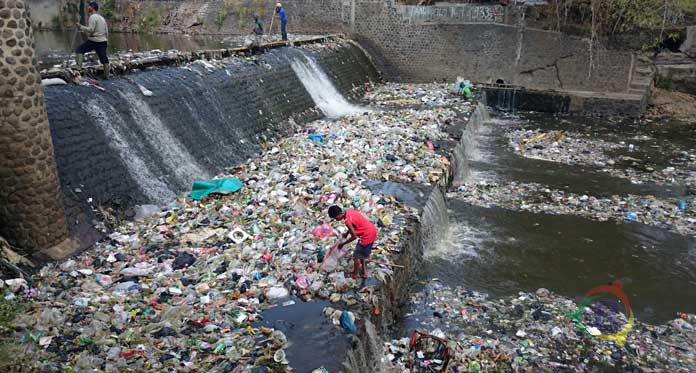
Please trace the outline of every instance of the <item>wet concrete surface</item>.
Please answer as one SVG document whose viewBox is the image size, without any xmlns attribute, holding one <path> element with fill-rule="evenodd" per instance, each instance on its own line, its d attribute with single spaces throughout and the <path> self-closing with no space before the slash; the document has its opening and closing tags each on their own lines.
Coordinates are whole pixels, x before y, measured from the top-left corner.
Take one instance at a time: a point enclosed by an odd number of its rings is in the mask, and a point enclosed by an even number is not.
<svg viewBox="0 0 696 373">
<path fill-rule="evenodd" d="M 570 215 L 548 215 L 473 206 L 452 198 L 449 202 L 450 214 L 450 230 L 437 250 L 425 253 L 426 262 L 418 278 L 426 282 L 436 278 L 450 286 L 462 286 L 488 293 L 493 297 L 514 295 L 519 291 L 532 291 L 541 287 L 578 300 L 592 287 L 621 279 L 636 316 L 642 321 L 660 323 L 674 318 L 677 312 L 696 312 L 696 238 L 672 233 L 666 230 L 636 223 L 597 222 Z M 576 166 L 525 158 L 514 153 L 505 135 L 509 127 L 522 125 L 529 128 L 555 129 L 562 127 L 568 130 L 590 131 L 616 142 L 628 141 L 639 133 L 647 133 L 655 143 L 670 143 L 675 148 L 690 149 L 696 141 L 688 134 L 671 143 L 675 133 L 662 129 L 652 130 L 648 127 L 637 128 L 630 123 L 625 127 L 615 123 L 594 124 L 588 129 L 582 130 L 582 118 L 561 123 L 557 118 L 532 115 L 515 120 L 494 121 L 482 128 L 468 149 L 472 181 L 478 178 L 495 179 L 503 184 L 507 181 L 534 182 L 570 192 L 602 196 L 630 194 L 680 197 L 689 192 L 680 185 L 632 184 L 629 180 L 615 177 L 590 167 Z M 660 153 L 655 148 L 645 154 Z"/>
</svg>

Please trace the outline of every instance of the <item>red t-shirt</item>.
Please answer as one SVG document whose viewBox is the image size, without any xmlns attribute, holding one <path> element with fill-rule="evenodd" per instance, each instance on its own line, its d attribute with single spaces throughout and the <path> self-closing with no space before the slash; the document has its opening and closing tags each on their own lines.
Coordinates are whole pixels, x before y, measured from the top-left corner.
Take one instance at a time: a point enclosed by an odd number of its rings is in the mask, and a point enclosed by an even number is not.
<svg viewBox="0 0 696 373">
<path fill-rule="evenodd" d="M 345 221 L 346 225 L 351 224 L 353 225 L 355 233 L 359 238 L 359 243 L 362 245 L 366 245 L 372 243 L 376 240 L 377 236 L 377 230 L 374 224 L 373 224 L 359 212 L 355 210 L 351 209 L 347 209 L 345 213 Z"/>
</svg>

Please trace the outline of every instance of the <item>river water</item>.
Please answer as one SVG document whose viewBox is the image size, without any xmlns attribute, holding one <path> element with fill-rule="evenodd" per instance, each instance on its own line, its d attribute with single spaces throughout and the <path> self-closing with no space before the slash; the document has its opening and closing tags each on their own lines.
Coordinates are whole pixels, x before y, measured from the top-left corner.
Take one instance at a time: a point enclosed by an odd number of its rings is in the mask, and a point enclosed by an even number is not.
<svg viewBox="0 0 696 373">
<path fill-rule="evenodd" d="M 426 253 L 427 264 L 421 274 L 422 281 L 432 281 L 433 277 L 451 286 L 463 285 L 472 289 L 489 293 L 492 297 L 513 295 L 520 291 L 533 291 L 541 286 L 560 294 L 579 300 L 592 287 L 621 279 L 636 316 L 646 322 L 661 323 L 674 318 L 677 312 L 696 312 L 696 238 L 637 223 L 598 222 L 571 215 L 549 215 L 473 206 L 455 198 L 449 200 L 450 225 L 447 237 L 437 250 Z M 666 186 L 652 183 L 634 184 L 627 179 L 614 177 L 593 168 L 526 158 L 515 153 L 509 145 L 506 130 L 513 126 L 547 129 L 563 129 L 586 133 L 615 142 L 630 142 L 639 137 L 647 140 L 641 143 L 642 152 L 633 156 L 649 160 L 652 165 L 664 165 L 674 149 L 693 149 L 696 142 L 696 133 L 691 127 L 678 124 L 640 125 L 626 121 L 616 123 L 585 118 L 556 118 L 548 115 L 528 114 L 505 119 L 494 119 L 480 130 L 473 143 L 477 144 L 470 159 L 472 180 L 479 178 L 495 178 L 501 185 L 511 181 L 546 184 L 548 188 L 598 196 L 633 194 L 693 199 L 693 192 L 680 185 Z"/>
<path fill-rule="evenodd" d="M 157 34 L 139 33 L 109 33 L 108 52 L 112 54 L 121 51 L 146 51 L 157 49 L 164 51 L 171 49 L 190 52 L 199 50 L 221 48 L 230 46 L 223 36 L 207 35 Z M 69 57 L 73 49 L 80 45 L 82 37 L 79 33 L 73 43 L 74 31 L 36 31 L 34 35 L 36 51 L 40 67 L 45 67 L 60 63 Z"/>
</svg>

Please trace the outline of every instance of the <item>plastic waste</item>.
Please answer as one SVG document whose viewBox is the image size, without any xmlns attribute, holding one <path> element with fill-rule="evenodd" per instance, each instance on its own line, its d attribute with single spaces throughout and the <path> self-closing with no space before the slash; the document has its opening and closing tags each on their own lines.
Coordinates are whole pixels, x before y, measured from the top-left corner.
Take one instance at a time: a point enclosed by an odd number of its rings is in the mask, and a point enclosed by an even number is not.
<svg viewBox="0 0 696 373">
<path fill-rule="evenodd" d="M 325 223 L 324 224 L 317 226 L 311 231 L 312 235 L 318 238 L 324 238 L 329 237 L 334 235 L 334 233 L 333 229 L 329 224 Z"/>
<path fill-rule="evenodd" d="M 338 245 L 333 245 L 330 249 L 328 254 L 324 258 L 321 264 L 320 269 L 326 272 L 333 272 L 337 267 L 341 258 L 347 254 L 348 250 L 347 248 L 338 249 Z"/>
<path fill-rule="evenodd" d="M 287 297 L 289 294 L 288 290 L 283 287 L 277 286 L 275 286 L 270 288 L 265 292 L 265 296 L 269 299 L 273 300 Z"/>
<path fill-rule="evenodd" d="M 141 92 L 144 96 L 149 97 L 153 96 L 153 92 L 143 86 L 139 84 L 138 83 L 138 87 Z"/>
<path fill-rule="evenodd" d="M 357 329 L 354 322 L 355 320 L 353 315 L 349 312 L 344 310 L 341 314 L 340 319 L 340 324 L 343 329 L 347 332 L 354 334 L 358 333 L 357 332 Z"/>
<path fill-rule="evenodd" d="M 145 205 L 140 205 L 135 207 L 135 213 L 134 220 L 139 221 L 144 220 L 154 215 L 158 214 L 161 210 L 160 206 L 147 204 Z"/>
</svg>

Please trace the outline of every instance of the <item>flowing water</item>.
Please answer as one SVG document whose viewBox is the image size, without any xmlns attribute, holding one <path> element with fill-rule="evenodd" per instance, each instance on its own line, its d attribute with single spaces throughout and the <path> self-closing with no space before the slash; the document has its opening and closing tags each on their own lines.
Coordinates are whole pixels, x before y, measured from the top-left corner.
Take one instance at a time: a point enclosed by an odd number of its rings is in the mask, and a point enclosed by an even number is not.
<svg viewBox="0 0 696 373">
<path fill-rule="evenodd" d="M 209 178 L 213 175 L 205 171 L 191 155 L 182 143 L 171 133 L 158 116 L 152 110 L 142 97 L 132 92 L 121 92 L 120 94 L 130 111 L 137 124 L 140 123 L 146 140 L 151 146 L 162 158 L 169 172 L 174 175 L 175 179 L 179 184 L 180 188 L 184 188 L 191 184 L 196 178 Z"/>
<path fill-rule="evenodd" d="M 672 233 L 666 230 L 636 223 L 599 222 L 568 215 L 551 215 L 512 211 L 501 208 L 482 208 L 451 198 L 448 203 L 450 218 L 449 232 L 437 249 L 425 252 L 426 264 L 421 274 L 421 279 L 428 280 L 436 277 L 453 286 L 461 285 L 497 296 L 506 296 L 543 287 L 578 300 L 592 287 L 618 279 L 622 281 L 638 318 L 650 322 L 664 322 L 675 317 L 677 312 L 696 312 L 696 238 Z M 696 143 L 694 132 L 677 126 L 648 126 L 629 123 L 610 123 L 588 119 L 561 119 L 543 115 L 528 115 L 521 117 L 492 120 L 481 128 L 475 138 L 475 149 L 468 149 L 472 169 L 470 180 L 495 178 L 499 183 L 514 181 L 546 184 L 549 188 L 582 194 L 605 196 L 628 193 L 690 199 L 688 194 L 693 192 L 680 185 L 632 184 L 630 180 L 613 177 L 592 167 L 573 166 L 521 157 L 511 150 L 505 132 L 512 126 L 523 126 L 527 128 L 562 129 L 588 133 L 616 142 L 635 142 L 637 138 L 646 139 L 640 157 L 657 165 L 664 164 L 664 154 L 673 148 L 692 149 Z"/>
<path fill-rule="evenodd" d="M 123 119 L 106 100 L 92 99 L 86 105 L 87 111 L 110 140 L 109 144 L 117 153 L 127 166 L 128 172 L 137 183 L 142 193 L 155 203 L 164 204 L 174 199 L 176 195 L 165 182 L 156 175 L 148 156 L 143 145 L 137 138 L 133 138 L 128 135 L 129 131 Z"/>
<path fill-rule="evenodd" d="M 317 106 L 326 117 L 331 118 L 336 118 L 365 111 L 365 109 L 352 104 L 338 91 L 330 79 L 319 65 L 311 57 L 304 55 L 305 56 L 293 59 L 291 65 L 300 80 L 313 99 Z"/>
</svg>

